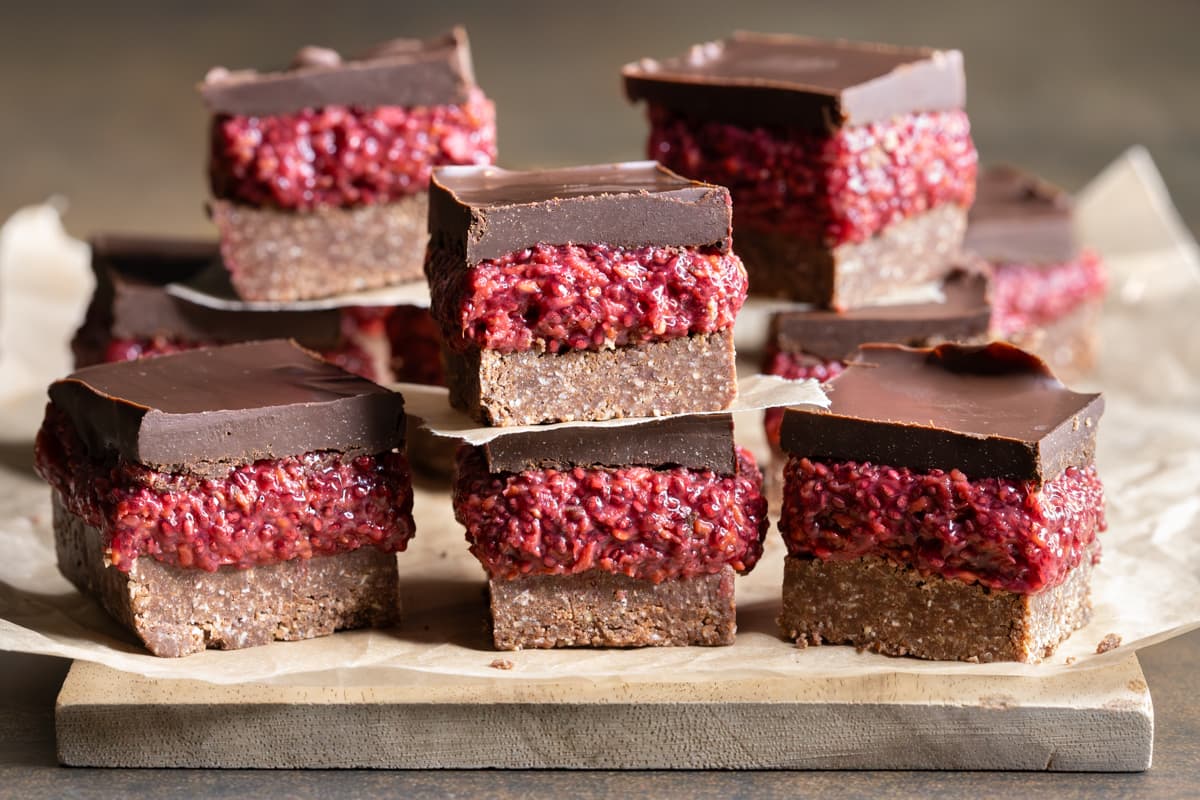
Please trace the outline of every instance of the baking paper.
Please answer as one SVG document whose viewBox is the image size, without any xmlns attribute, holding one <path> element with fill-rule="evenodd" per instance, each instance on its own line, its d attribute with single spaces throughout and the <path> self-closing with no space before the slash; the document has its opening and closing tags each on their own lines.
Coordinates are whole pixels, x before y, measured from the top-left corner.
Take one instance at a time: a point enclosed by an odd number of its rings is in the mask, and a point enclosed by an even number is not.
<svg viewBox="0 0 1200 800">
<path fill-rule="evenodd" d="M 382 306 L 405 305 L 427 308 L 431 305 L 427 283 L 423 279 L 395 286 L 349 293 L 326 298 L 288 302 L 243 300 L 237 296 L 229 280 L 227 271 L 219 265 L 213 265 L 188 281 L 168 284 L 166 290 L 168 294 L 198 305 L 216 309 L 236 311 L 298 311 L 332 309 L 353 306 Z"/>
<path fill-rule="evenodd" d="M 81 596 L 56 571 L 50 526 L 49 491 L 31 472 L 31 439 L 45 399 L 42 390 L 29 391 L 30 380 L 43 384 L 66 363 L 65 340 L 86 294 L 86 251 L 62 237 L 53 209 L 38 208 L 17 214 L 3 232 L 3 375 L 0 429 L 0 615 L 0 648 L 86 659 L 149 676 L 199 679 L 218 683 L 261 682 L 356 686 L 477 681 L 582 680 L 609 683 L 675 678 L 701 681 L 772 676 L 803 678 L 897 672 L 992 675 L 1046 675 L 1085 669 L 1124 658 L 1129 652 L 1195 628 L 1200 622 L 1200 337 L 1194 336 L 1194 310 L 1200 306 L 1200 268 L 1195 245 L 1176 221 L 1148 158 L 1136 151 L 1121 159 L 1081 194 L 1079 212 L 1086 239 L 1107 256 L 1113 282 L 1103 322 L 1103 364 L 1095 380 L 1107 392 L 1107 411 L 1100 423 L 1098 465 L 1107 490 L 1109 530 L 1102 536 L 1104 555 L 1094 577 L 1094 618 L 1043 664 L 973 664 L 894 659 L 833 646 L 798 649 L 781 639 L 776 628 L 784 551 L 778 531 L 772 530 L 758 568 L 737 580 L 738 636 L 732 647 L 493 652 L 489 643 L 482 569 L 470 556 L 444 490 L 423 487 L 416 492 L 417 537 L 399 558 L 405 614 L 402 626 L 393 630 L 347 632 L 316 640 L 227 652 L 211 651 L 175 661 L 148 656 L 90 600 Z M 738 435 L 761 452 L 762 436 L 758 424 L 738 424 Z M 64 278 L 56 294 L 31 272 L 52 269 Z M 1122 646 L 1098 656 L 1096 646 L 1108 634 L 1120 635 Z M 513 665 L 510 671 L 490 667 L 498 655 Z"/>
<path fill-rule="evenodd" d="M 663 419 L 667 417 L 650 417 L 615 419 L 597 422 L 567 422 L 554 424 L 498 427 L 483 426 L 465 414 L 449 406 L 447 389 L 413 384 L 397 384 L 393 387 L 404 394 L 406 412 L 422 419 L 423 426 L 438 436 L 458 439 L 473 445 L 481 445 L 503 436 L 527 432 L 541 432 L 583 425 L 591 427 L 629 427 Z M 797 406 L 811 406 L 828 407 L 829 401 L 815 380 L 793 381 L 771 375 L 751 374 L 738 379 L 738 397 L 730 408 L 698 414 L 737 414 L 739 419 L 748 413 L 770 408 Z"/>
</svg>

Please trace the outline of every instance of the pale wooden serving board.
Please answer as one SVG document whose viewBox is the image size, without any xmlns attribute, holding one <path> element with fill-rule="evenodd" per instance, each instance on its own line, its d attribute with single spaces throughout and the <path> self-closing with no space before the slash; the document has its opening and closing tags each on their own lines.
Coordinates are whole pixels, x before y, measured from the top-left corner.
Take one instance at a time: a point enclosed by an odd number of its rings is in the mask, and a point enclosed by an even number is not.
<svg viewBox="0 0 1200 800">
<path fill-rule="evenodd" d="M 476 768 L 961 769 L 1088 771 L 1141 771 L 1151 765 L 1153 734 L 1152 699 L 1135 655 L 1109 666 L 1043 678 L 882 674 L 852 679 L 779 678 L 715 682 L 603 683 L 577 679 L 548 682 L 474 679 L 454 685 L 357 688 L 215 684 L 150 679 L 83 662 L 73 664 L 59 697 L 56 712 L 59 759 L 67 765 L 116 767 L 289 768 Z"/>
</svg>

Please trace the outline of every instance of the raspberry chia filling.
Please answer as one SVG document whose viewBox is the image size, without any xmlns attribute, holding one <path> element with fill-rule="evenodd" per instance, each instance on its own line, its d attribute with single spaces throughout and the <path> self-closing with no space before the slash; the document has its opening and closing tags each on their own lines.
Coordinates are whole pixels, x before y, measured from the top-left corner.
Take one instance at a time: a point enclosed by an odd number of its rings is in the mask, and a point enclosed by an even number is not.
<svg viewBox="0 0 1200 800">
<path fill-rule="evenodd" d="M 426 272 L 441 284 L 433 287 L 433 313 L 450 345 L 459 351 L 476 348 L 508 353 L 533 349 L 553 353 L 575 350 L 598 350 L 710 333 L 730 328 L 746 297 L 749 282 L 739 257 L 710 248 L 649 246 L 631 249 L 600 244 L 540 245 L 459 270 L 457 256 L 445 248 L 431 248 Z"/>
<path fill-rule="evenodd" d="M 993 308 L 993 328 L 998 336 L 1006 336 L 1055 321 L 1091 300 L 1102 298 L 1106 292 L 1108 279 L 1104 264 L 1095 252 L 1085 249 L 1076 260 L 1051 265 L 1004 263 L 995 265 L 991 288 L 991 297 Z"/>
<path fill-rule="evenodd" d="M 1039 488 L 1034 482 L 991 478 L 970 480 L 958 470 L 919 472 L 907 469 L 852 462 L 823 463 L 793 456 L 787 461 L 780 528 L 790 555 L 847 561 L 865 556 L 880 556 L 923 573 L 1029 595 L 1061 584 L 1105 526 L 1103 489 L 1094 467 L 1071 468 Z"/>
<path fill-rule="evenodd" d="M 445 386 L 445 379 L 440 350 L 441 335 L 429 309 L 412 306 L 396 306 L 386 320 L 386 333 L 390 343 L 391 359 L 391 368 L 397 381 L 430 385 Z"/>
<path fill-rule="evenodd" d="M 762 371 L 764 374 L 775 375 L 791 380 L 812 379 L 824 383 L 844 371 L 845 363 L 839 360 L 828 360 L 802 352 L 790 352 L 782 351 L 773 344 L 769 344 L 765 352 Z M 764 426 L 769 444 L 777 451 L 780 449 L 780 432 L 785 409 L 779 408 L 768 408 L 764 414 Z"/>
<path fill-rule="evenodd" d="M 978 159 L 970 134 L 969 119 L 964 111 L 923 112 L 898 116 L 886 121 L 841 128 L 831 135 L 798 128 L 778 127 L 744 127 L 724 122 L 697 120 L 662 107 L 650 106 L 649 157 L 686 176 L 728 187 L 733 199 L 736 228 L 786 234 L 830 247 L 865 241 L 895 223 L 949 202 L 968 208 L 973 201 Z"/>
<path fill-rule="evenodd" d="M 172 354 L 203 347 L 215 346 L 220 342 L 199 340 L 187 340 L 175 337 L 154 336 L 156 337 L 114 338 L 109 341 L 105 349 L 103 359 L 105 363 L 110 363 L 135 360 L 141 358 Z M 326 360 L 348 371 L 370 380 L 378 380 L 373 359 L 362 346 L 353 342 L 348 342 L 336 348 L 320 351 L 320 355 Z"/>
<path fill-rule="evenodd" d="M 109 563 L 127 573 L 137 557 L 148 556 L 174 567 L 214 571 L 224 566 L 247 568 L 300 558 L 331 555 L 371 545 L 384 552 L 403 552 L 414 533 L 411 482 L 407 461 L 399 452 L 355 457 L 332 453 L 312 453 L 232 467 L 225 477 L 211 478 L 157 471 L 119 458 L 97 459 L 90 457 L 70 421 L 51 405 L 36 441 L 36 469 L 59 494 L 68 509 L 103 534 Z"/>
<path fill-rule="evenodd" d="M 489 475 L 483 455 L 474 447 L 460 447 L 453 503 L 457 519 L 466 527 L 470 549 L 493 578 L 512 579 L 535 574 L 576 574 L 595 569 L 654 582 L 712 574 L 729 565 L 739 572 L 748 572 L 759 559 L 768 525 L 761 475 L 748 452 L 739 448 L 737 475 L 724 476 L 708 471 L 679 468 L 656 470 L 646 467 L 549 469 Z"/>
<path fill-rule="evenodd" d="M 213 119 L 211 132 L 210 181 L 215 197 L 255 206 L 305 211 L 324 206 L 349 207 L 392 201 L 426 190 L 433 168 L 446 165 L 492 164 L 496 156 L 495 105 L 475 88 L 462 105 L 351 107 L 333 105 L 289 114 L 265 116 L 218 115 Z"/>
</svg>

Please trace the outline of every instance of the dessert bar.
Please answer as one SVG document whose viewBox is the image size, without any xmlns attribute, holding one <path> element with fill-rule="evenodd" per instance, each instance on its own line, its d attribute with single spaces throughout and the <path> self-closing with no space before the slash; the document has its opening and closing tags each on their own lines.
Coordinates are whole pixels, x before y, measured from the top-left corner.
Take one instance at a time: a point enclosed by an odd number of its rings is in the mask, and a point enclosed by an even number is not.
<svg viewBox="0 0 1200 800">
<path fill-rule="evenodd" d="M 787 545 L 781 625 L 786 635 L 802 644 L 848 644 L 889 655 L 965 661 L 1039 661 L 1090 617 L 1089 578 L 1100 553 L 1097 535 L 1105 528 L 1103 490 L 1093 463 L 1097 424 L 1104 407 L 1101 395 L 1076 393 L 1065 388 L 1039 359 L 1004 342 L 982 346 L 942 345 L 929 350 L 889 345 L 865 345 L 829 386 L 829 411 L 787 410 L 780 443 L 788 454 L 780 529 Z"/>
<path fill-rule="evenodd" d="M 172 353 L 204 346 L 289 337 L 345 369 L 378 382 L 399 381 L 441 384 L 440 339 L 428 310 L 409 306 L 349 307 L 339 309 L 261 311 L 208 308 L 167 293 L 167 284 L 189 281 L 212 266 L 220 256 L 215 242 L 140 236 L 99 236 L 90 240 L 96 287 L 84 321 L 72 343 L 77 367 Z"/>
<path fill-rule="evenodd" d="M 720 414 L 677 416 L 629 427 L 573 426 L 540 432 L 506 434 L 484 445 L 461 447 L 453 500 L 456 517 L 466 527 L 468 542 L 489 575 L 494 641 L 498 649 L 598 646 L 723 645 L 732 643 L 736 629 L 733 575 L 749 571 L 758 560 L 768 523 L 759 472 L 748 452 L 734 446 L 731 416 Z"/>
<path fill-rule="evenodd" d="M 941 284 L 942 301 L 875 306 L 843 312 L 819 309 L 780 311 L 772 316 L 762 371 L 793 380 L 814 379 L 824 383 L 844 370 L 847 359 L 865 343 L 892 343 L 913 346 L 932 346 L 943 342 L 982 343 L 987 340 L 991 310 L 988 295 L 988 276 L 981 271 L 964 269 L 954 273 Z M 768 409 L 764 417 L 769 441 L 777 449 L 779 440 L 779 427 L 784 413 L 782 409 Z"/>
<path fill-rule="evenodd" d="M 1073 210 L 1070 196 L 1061 189 L 1013 166 L 1000 165 L 985 169 L 979 177 L 977 202 L 970 214 L 965 247 L 992 264 L 993 274 L 994 334 L 1041 356 L 1063 379 L 1072 380 L 1085 376 L 1095 365 L 1098 348 L 1097 325 L 1107 286 L 1107 273 L 1098 254 L 1079 245 L 1074 234 Z"/>
<path fill-rule="evenodd" d="M 624 88 L 630 101 L 646 101 L 651 128 L 648 154 L 684 176 L 729 187 L 734 203 L 735 240 L 749 270 L 751 291 L 839 309 L 868 305 L 903 287 L 931 283 L 948 273 L 959 251 L 974 190 L 977 159 L 965 110 L 965 79 L 960 52 L 739 32 L 727 39 L 694 46 L 686 55 L 662 60 L 644 59 L 623 68 Z"/>
<path fill-rule="evenodd" d="M 736 395 L 733 322 L 746 296 L 746 273 L 731 247 L 729 194 L 721 187 L 686 180 L 650 161 L 531 172 L 514 172 L 491 167 L 449 167 L 435 171 L 430 192 L 430 248 L 426 265 L 434 317 L 442 331 L 451 404 L 488 425 L 513 425 L 720 410 L 729 407 Z"/>
<path fill-rule="evenodd" d="M 457 28 L 445 36 L 426 41 L 399 39 L 386 42 L 357 58 L 345 59 L 333 49 L 302 47 L 287 70 L 275 72 L 212 70 L 198 89 L 212 115 L 209 172 L 213 199 L 209 211 L 220 232 L 222 254 L 237 293 L 245 299 L 286 301 L 327 296 L 419 280 L 426 242 L 427 188 L 431 169 L 445 164 L 490 164 L 496 155 L 494 106 L 475 84 L 465 30 Z"/>
<path fill-rule="evenodd" d="M 60 571 L 83 591 L 93 595 L 156 656 L 182 656 L 208 648 L 232 649 L 330 634 L 336 629 L 392 624 L 399 614 L 395 553 L 404 550 L 413 533 L 411 476 L 403 453 L 405 417 L 401 396 L 330 364 L 290 342 L 275 340 L 189 351 L 145 360 L 88 367 L 50 385 L 50 404 L 36 442 L 36 467 L 54 490 L 54 526 Z"/>
</svg>

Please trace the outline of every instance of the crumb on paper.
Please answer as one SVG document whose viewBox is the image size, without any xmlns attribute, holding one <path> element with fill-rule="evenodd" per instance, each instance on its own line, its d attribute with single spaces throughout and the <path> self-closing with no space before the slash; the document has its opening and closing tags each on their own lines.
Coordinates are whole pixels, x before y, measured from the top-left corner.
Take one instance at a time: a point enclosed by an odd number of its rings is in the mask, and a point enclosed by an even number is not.
<svg viewBox="0 0 1200 800">
<path fill-rule="evenodd" d="M 1069 656 L 1064 660 L 1065 665 L 1069 666 L 1075 663 L 1077 659 L 1075 656 Z"/>
<path fill-rule="evenodd" d="M 498 658 L 493 660 L 488 666 L 492 668 L 502 670 L 513 670 L 514 664 L 511 660 Z"/>
<path fill-rule="evenodd" d="M 1145 692 L 1149 689 L 1147 683 L 1141 679 L 1131 679 L 1127 684 L 1128 689 L 1132 692 L 1140 694 Z"/>
<path fill-rule="evenodd" d="M 1107 633 L 1098 644 L 1096 648 L 1096 654 L 1103 654 L 1119 647 L 1122 641 L 1122 637 L 1118 634 L 1114 633 Z"/>
</svg>

